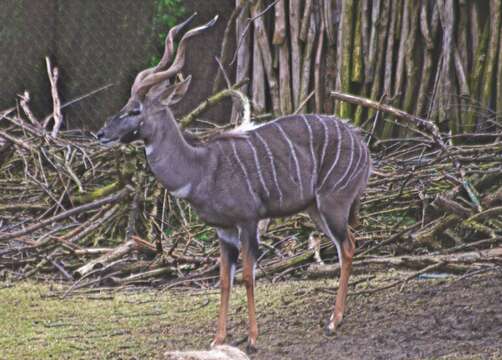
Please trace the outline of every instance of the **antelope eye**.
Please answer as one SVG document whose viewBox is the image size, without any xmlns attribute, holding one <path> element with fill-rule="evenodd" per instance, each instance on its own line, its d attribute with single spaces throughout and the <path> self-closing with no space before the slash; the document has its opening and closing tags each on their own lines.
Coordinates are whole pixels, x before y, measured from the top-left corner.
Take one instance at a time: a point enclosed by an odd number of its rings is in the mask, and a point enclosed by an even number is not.
<svg viewBox="0 0 502 360">
<path fill-rule="evenodd" d="M 140 109 L 136 109 L 129 111 L 128 115 L 131 116 L 135 116 L 140 115 L 141 112 Z"/>
</svg>

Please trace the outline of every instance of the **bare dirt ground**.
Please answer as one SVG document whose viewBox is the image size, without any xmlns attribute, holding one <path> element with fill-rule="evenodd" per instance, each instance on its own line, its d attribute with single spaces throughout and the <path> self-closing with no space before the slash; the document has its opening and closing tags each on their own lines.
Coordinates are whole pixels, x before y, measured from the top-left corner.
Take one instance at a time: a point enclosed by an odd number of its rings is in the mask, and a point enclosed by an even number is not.
<svg viewBox="0 0 502 360">
<path fill-rule="evenodd" d="M 328 316 L 325 300 L 310 297 L 305 299 L 305 308 L 295 306 L 290 317 L 276 318 L 273 313 L 268 311 L 260 320 L 262 328 L 261 353 L 254 358 L 259 359 L 434 359 L 442 357 L 449 358 L 502 359 L 502 274 L 493 274 L 470 278 L 453 283 L 435 284 L 425 281 L 406 286 L 401 292 L 398 288 L 369 296 L 359 296 L 351 299 L 347 315 L 335 338 L 327 338 L 321 335 L 319 323 Z"/>
<path fill-rule="evenodd" d="M 497 359 L 502 359 L 502 274 L 499 270 L 465 278 L 451 277 L 440 280 L 415 280 L 402 287 L 396 287 L 371 294 L 350 296 L 345 319 L 335 337 L 324 337 L 321 325 L 329 316 L 334 296 L 327 291 L 335 284 L 335 280 L 299 281 L 288 281 L 272 285 L 261 281 L 257 289 L 257 306 L 260 335 L 258 342 L 259 351 L 251 359 Z M 160 359 L 166 350 L 207 349 L 214 333 L 218 302 L 218 291 L 161 292 L 154 290 L 127 292 L 122 290 L 60 299 L 57 295 L 64 291 L 65 286 L 25 283 L 0 283 L 0 359 Z M 243 288 L 238 286 L 232 294 L 229 342 L 238 342 L 246 336 L 246 303 Z M 378 287 L 399 274 L 393 273 L 379 275 L 368 283 L 364 281 L 351 288 L 351 292 L 361 291 L 369 285 Z"/>
</svg>

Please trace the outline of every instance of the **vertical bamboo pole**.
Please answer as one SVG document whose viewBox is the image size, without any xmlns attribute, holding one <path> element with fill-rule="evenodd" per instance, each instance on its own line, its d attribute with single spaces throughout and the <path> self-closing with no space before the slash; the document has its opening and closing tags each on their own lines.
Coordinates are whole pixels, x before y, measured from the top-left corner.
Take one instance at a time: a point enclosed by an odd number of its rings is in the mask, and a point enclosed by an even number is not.
<svg viewBox="0 0 502 360">
<path fill-rule="evenodd" d="M 248 77 L 249 77 L 250 65 L 250 52 L 251 40 L 249 32 L 244 34 L 246 23 L 249 16 L 248 7 L 244 5 L 246 0 L 236 0 L 236 7 L 243 7 L 243 11 L 239 15 L 236 20 L 236 44 L 242 39 L 241 45 L 237 51 L 236 78 L 236 82 L 239 82 Z M 235 124 L 238 120 L 240 112 L 240 104 L 235 103 L 232 110 L 231 122 Z M 248 94 L 248 85 L 244 83 L 239 90 L 245 94 Z"/>
<path fill-rule="evenodd" d="M 460 125 L 460 132 L 464 132 L 465 130 L 464 126 L 466 113 L 465 110 L 468 109 L 468 97 L 470 96 L 470 92 L 466 72 L 469 69 L 472 62 L 472 56 L 471 52 L 472 46 L 469 40 L 469 9 L 467 1 L 459 1 L 458 14 L 459 19 L 457 29 L 457 45 L 454 50 L 454 60 L 456 75 L 458 83 L 460 96 L 458 103 L 458 113 Z"/>
<path fill-rule="evenodd" d="M 407 46 L 407 42 L 409 30 L 409 22 L 410 20 L 409 7 L 406 1 L 403 6 L 402 18 L 401 22 L 400 35 L 399 48 L 397 56 L 396 72 L 395 76 L 396 76 L 393 98 L 395 99 L 393 102 L 394 106 L 399 107 L 400 103 L 400 99 L 402 94 L 402 90 L 404 82 L 405 72 L 405 55 Z"/>
<path fill-rule="evenodd" d="M 354 0 L 344 0 L 342 4 L 341 24 L 339 32 L 339 45 L 341 49 L 341 63 L 338 71 L 340 78 L 340 90 L 344 92 L 350 92 L 351 66 L 351 59 L 353 35 L 352 27 L 353 23 L 354 4 Z M 343 118 L 350 118 L 352 113 L 352 105 L 346 102 L 341 102 L 336 108 L 337 115 Z"/>
<path fill-rule="evenodd" d="M 355 13 L 355 22 L 353 40 L 352 62 L 351 81 L 355 83 L 361 83 L 363 80 L 363 65 L 362 42 L 362 12 L 358 10 L 357 6 L 354 7 Z"/>
<path fill-rule="evenodd" d="M 451 106 L 452 102 L 452 97 L 455 96 L 452 79 L 453 78 L 452 67 L 452 51 L 454 47 L 454 26 L 455 20 L 454 15 L 453 0 L 439 0 L 438 5 L 440 16 L 440 20 L 443 32 L 441 51 L 441 55 L 442 59 L 438 83 L 438 94 L 437 99 L 438 103 L 437 112 L 439 123 L 447 122 L 451 131 L 456 135 L 460 128 L 456 111 L 456 108 Z"/>
<path fill-rule="evenodd" d="M 487 48 L 489 36 L 489 24 L 487 21 L 486 23 L 480 37 L 478 40 L 478 44 L 476 48 L 476 53 L 473 60 L 473 68 L 471 71 L 470 85 L 471 97 L 473 99 L 479 99 L 480 89 L 480 85 L 483 73 L 484 66 L 486 57 Z M 474 107 L 471 107 L 467 115 L 465 124 L 464 128 L 466 132 L 470 133 L 476 131 L 476 111 Z"/>
<path fill-rule="evenodd" d="M 325 21 L 321 20 L 316 53 L 315 59 L 314 74 L 314 80 L 315 102 L 315 113 L 321 113 L 323 108 L 324 97 L 322 85 L 323 81 L 321 74 L 323 48 L 324 47 Z"/>
<path fill-rule="evenodd" d="M 262 0 L 257 0 L 255 4 L 251 8 L 251 14 L 254 19 L 254 29 L 257 34 L 257 43 L 259 47 L 268 84 L 272 103 L 272 110 L 274 114 L 280 114 L 280 102 L 278 84 L 274 73 L 272 53 L 263 16 L 257 16 L 260 14 L 262 7 Z"/>
<path fill-rule="evenodd" d="M 293 99 L 293 106 L 295 109 L 299 106 L 300 90 L 301 62 L 301 49 L 299 40 L 300 28 L 300 22 L 301 0 L 289 0 L 289 22 L 290 30 L 291 52 L 291 79 Z"/>
<path fill-rule="evenodd" d="M 333 26 L 334 32 L 333 43 L 327 47 L 327 61 L 326 65 L 327 71 L 327 86 L 329 86 L 329 91 L 336 89 L 340 89 L 341 83 L 339 75 L 339 69 L 341 61 L 341 52 L 339 31 L 341 19 L 341 9 L 342 1 L 335 1 L 333 5 L 334 7 L 333 13 L 336 15 L 333 18 Z M 328 112 L 335 114 L 337 104 L 339 104 L 338 100 L 331 98 L 328 107 Z"/>
<path fill-rule="evenodd" d="M 275 4 L 275 25 L 273 39 L 272 43 L 278 47 L 279 55 L 279 86 L 280 108 L 281 114 L 285 115 L 286 114 L 292 113 L 292 103 L 291 86 L 289 44 L 286 31 L 286 17 L 285 0 L 281 0 Z"/>
<path fill-rule="evenodd" d="M 391 96 L 392 91 L 392 87 L 394 50 L 395 32 L 397 19 L 398 7 L 399 0 L 391 0 L 390 6 L 391 16 L 388 33 L 387 39 L 386 54 L 385 65 L 384 88 L 384 92 L 387 96 Z"/>
<path fill-rule="evenodd" d="M 432 4 L 432 12 L 430 24 L 428 22 L 427 3 L 423 1 L 420 12 L 420 28 L 424 44 L 425 50 L 423 54 L 423 69 L 417 99 L 417 103 L 416 114 L 419 116 L 425 116 L 427 109 L 427 101 L 429 98 L 429 92 L 432 75 L 432 70 L 434 58 L 434 51 L 439 21 L 439 11 L 437 3 Z"/>
<path fill-rule="evenodd" d="M 495 109 L 496 107 L 497 114 L 502 114 L 502 36 L 499 36 L 499 42 L 498 47 L 499 51 L 498 56 L 497 82 L 496 89 L 496 104 Z"/>
<path fill-rule="evenodd" d="M 315 17 L 313 12 L 311 12 L 308 30 L 303 53 L 302 66 L 302 72 L 300 90 L 300 105 L 307 97 L 309 88 L 311 68 L 312 64 L 311 63 L 312 54 L 314 46 L 316 32 L 316 28 Z M 304 112 L 307 110 L 307 106 L 305 104 L 300 110 L 300 112 Z"/>
<path fill-rule="evenodd" d="M 309 32 L 311 16 L 313 3 L 314 0 L 306 0 L 305 3 L 304 11 L 301 23 L 299 38 L 305 43 L 307 40 L 308 32 Z"/>
<path fill-rule="evenodd" d="M 372 4 L 371 15 L 371 29 L 369 43 L 368 53 L 366 61 L 365 74 L 365 82 L 370 89 L 371 83 L 373 80 L 374 68 L 377 60 L 376 56 L 377 52 L 377 39 L 379 28 L 379 24 L 382 20 L 380 14 L 380 8 L 381 0 L 373 0 Z"/>
<path fill-rule="evenodd" d="M 416 0 L 411 2 L 406 2 L 405 6 L 409 7 L 410 20 L 408 36 L 406 41 L 405 60 L 407 85 L 405 89 L 403 103 L 403 109 L 410 113 L 414 113 L 416 92 L 415 86 L 417 79 L 419 62 L 418 63 L 416 58 L 419 16 L 419 7 L 420 3 Z M 403 128 L 399 129 L 404 132 Z"/>
<path fill-rule="evenodd" d="M 383 80 L 385 64 L 385 50 L 387 33 L 389 20 L 390 8 L 390 0 L 381 0 L 381 10 L 377 30 L 377 42 L 376 49 L 377 47 L 376 61 L 373 79 L 371 86 L 370 98 L 378 101 L 381 97 L 381 92 Z M 368 117 L 371 117 L 375 114 L 375 110 L 368 110 Z"/>
<path fill-rule="evenodd" d="M 493 86 L 496 80 L 496 64 L 500 32 L 500 21 L 502 8 L 501 7 L 501 0 L 490 0 L 490 38 L 488 47 L 488 51 L 482 84 L 481 95 L 480 100 L 481 104 L 484 108 L 488 108 L 492 107 L 491 101 L 492 97 Z"/>
<path fill-rule="evenodd" d="M 264 113 L 266 110 L 266 91 L 265 86 L 266 84 L 265 73 L 263 65 L 262 57 L 258 43 L 257 32 L 254 32 L 253 37 L 253 58 L 252 81 L 252 98 L 253 110 L 256 115 Z"/>
<path fill-rule="evenodd" d="M 334 66 L 334 54 L 335 34 L 334 30 L 335 20 L 333 17 L 333 0 L 322 0 L 321 7 L 322 17 L 322 21 L 325 33 L 323 40 L 323 44 L 322 48 L 318 48 L 318 55 L 322 57 L 315 63 L 320 63 L 320 74 L 322 82 L 324 86 L 321 89 L 324 95 L 321 106 L 321 112 L 328 113 L 332 113 L 332 108 L 333 100 L 330 94 L 333 88 L 333 78 L 331 73 Z"/>
<path fill-rule="evenodd" d="M 361 43 L 363 59 L 364 66 L 364 70 L 366 73 L 366 68 L 369 61 L 369 46 L 370 38 L 369 40 L 370 30 L 370 0 L 361 0 L 360 8 L 361 16 L 360 14 L 361 20 Z"/>
<path fill-rule="evenodd" d="M 472 54 L 476 54 L 478 50 L 479 42 L 483 29 L 480 29 L 480 25 L 479 20 L 480 16 L 478 6 L 479 5 L 477 1 L 470 1 L 469 3 L 470 7 L 469 11 L 470 21 L 470 41 L 472 48 Z M 475 60 L 473 58 L 473 67 Z"/>
<path fill-rule="evenodd" d="M 334 44 L 335 40 L 334 29 L 334 23 L 332 15 L 333 11 L 332 6 L 333 0 L 323 0 L 321 6 L 322 4 L 322 15 L 327 38 L 328 44 Z"/>
<path fill-rule="evenodd" d="M 393 67 L 395 32 L 397 20 L 398 9 L 398 4 L 401 0 L 391 0 L 390 6 L 391 12 L 391 16 L 388 33 L 386 50 L 385 69 L 383 92 L 384 96 L 390 97 L 392 93 Z M 392 131 L 394 127 L 393 123 L 388 122 L 384 124 L 382 135 L 382 138 L 388 138 L 392 135 Z"/>
<path fill-rule="evenodd" d="M 462 66 L 464 71 L 469 68 L 470 60 L 469 52 L 472 47 L 468 39 L 469 21 L 469 9 L 467 1 L 459 1 L 458 12 L 458 21 L 456 41 L 457 46 L 456 47 L 458 50 Z"/>
<path fill-rule="evenodd" d="M 367 70 L 366 70 L 369 65 L 370 60 L 369 59 L 370 27 L 369 29 L 370 21 L 369 23 L 370 11 L 369 0 L 361 0 L 360 9 L 361 29 L 360 33 L 361 37 L 361 46 L 363 74 L 362 73 L 364 83 L 361 87 L 360 93 L 362 97 L 366 97 L 367 95 L 366 74 Z M 362 121 L 365 110 L 362 106 L 357 106 L 354 117 L 354 125 L 360 125 Z"/>
</svg>

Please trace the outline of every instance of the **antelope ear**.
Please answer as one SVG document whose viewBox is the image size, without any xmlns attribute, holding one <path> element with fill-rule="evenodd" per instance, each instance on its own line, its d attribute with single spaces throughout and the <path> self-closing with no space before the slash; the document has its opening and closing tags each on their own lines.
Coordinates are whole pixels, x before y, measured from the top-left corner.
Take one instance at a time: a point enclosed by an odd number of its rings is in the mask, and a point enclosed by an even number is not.
<svg viewBox="0 0 502 360">
<path fill-rule="evenodd" d="M 148 91 L 147 98 L 155 101 L 159 101 L 162 105 L 169 106 L 173 105 L 177 103 L 183 98 L 187 91 L 189 87 L 191 80 L 191 74 L 188 77 L 180 82 L 170 85 L 165 85 L 168 81 L 161 83 Z"/>
</svg>

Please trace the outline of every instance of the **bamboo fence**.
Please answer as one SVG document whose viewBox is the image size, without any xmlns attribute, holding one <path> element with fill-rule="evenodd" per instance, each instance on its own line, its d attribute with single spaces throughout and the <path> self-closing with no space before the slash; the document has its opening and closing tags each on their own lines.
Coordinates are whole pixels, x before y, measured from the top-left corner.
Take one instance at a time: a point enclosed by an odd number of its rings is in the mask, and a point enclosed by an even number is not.
<svg viewBox="0 0 502 360">
<path fill-rule="evenodd" d="M 248 77 L 251 81 L 240 89 L 252 99 L 254 113 L 279 115 L 300 112 L 333 113 L 366 128 L 375 127 L 374 135 L 382 139 L 411 134 L 410 130 L 398 126 L 382 117 L 372 124 L 375 110 L 333 99 L 329 94 L 333 90 L 360 96 L 399 108 L 410 114 L 432 120 L 445 132 L 456 134 L 492 131 L 494 124 L 486 120 L 502 113 L 502 46 L 501 25 L 502 1 L 450 0 L 427 1 L 379 0 L 298 0 L 254 1 L 236 0 L 235 10 L 228 23 L 227 30 L 235 27 L 237 50 L 232 56 L 231 30 L 226 32 L 220 56 L 222 63 L 229 73 L 235 67 L 237 82 Z M 214 84 L 215 91 L 222 87 L 222 77 L 219 73 Z"/>
</svg>

